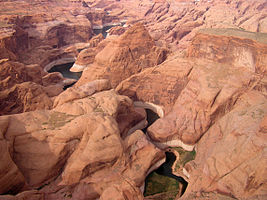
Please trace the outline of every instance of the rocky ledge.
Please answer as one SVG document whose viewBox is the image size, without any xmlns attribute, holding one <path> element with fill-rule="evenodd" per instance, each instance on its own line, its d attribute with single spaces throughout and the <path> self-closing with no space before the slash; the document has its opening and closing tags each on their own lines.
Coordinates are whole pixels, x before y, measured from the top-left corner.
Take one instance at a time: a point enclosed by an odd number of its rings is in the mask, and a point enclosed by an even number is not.
<svg viewBox="0 0 267 200">
<path fill-rule="evenodd" d="M 266 199 L 267 195 L 266 167 L 267 121 L 267 59 L 266 4 L 265 0 L 251 1 L 230 1 L 226 0 L 196 1 L 179 0 L 175 1 L 145 1 L 113 0 L 107 1 L 73 0 L 53 1 L 39 0 L 1 1 L 0 16 L 0 148 L 1 155 L 0 168 L 0 200 L 47 200 L 54 199 L 93 200 L 182 199 L 186 200 L 197 199 Z M 58 64 L 64 64 L 68 62 L 75 62 L 72 71 L 82 71 L 82 76 L 73 86 L 63 90 L 64 86 L 72 84 L 74 80 L 65 79 L 60 72 L 47 73 L 48 69 Z M 92 29 L 125 24 L 126 25 L 110 29 L 108 36 L 96 35 Z M 170 176 L 166 178 L 160 173 L 167 171 Z M 173 176 L 180 180 L 175 183 Z"/>
</svg>

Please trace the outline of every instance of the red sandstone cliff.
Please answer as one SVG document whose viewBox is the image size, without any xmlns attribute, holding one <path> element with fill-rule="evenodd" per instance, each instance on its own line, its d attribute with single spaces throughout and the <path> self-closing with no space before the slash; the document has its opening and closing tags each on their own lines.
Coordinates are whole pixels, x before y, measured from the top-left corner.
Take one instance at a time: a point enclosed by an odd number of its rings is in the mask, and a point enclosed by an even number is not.
<svg viewBox="0 0 267 200">
<path fill-rule="evenodd" d="M 266 199 L 266 146 L 267 80 L 266 75 L 267 65 L 266 4 L 265 0 L 249 1 L 242 0 L 234 1 L 225 0 L 197 1 L 178 0 L 174 1 L 86 0 L 70 0 L 58 1 L 38 0 L 26 1 L 0 1 L 0 116 L 0 165 L 0 199 L 14 200 L 33 199 L 96 199 L 105 200 L 144 199 L 141 188 L 150 170 L 164 162 L 164 151 L 169 147 L 181 147 L 188 151 L 196 150 L 196 158 L 180 167 L 179 175 L 188 181 L 188 187 L 181 199 Z M 63 91 L 64 79 L 59 73 L 47 73 L 42 70 L 49 63 L 62 59 L 74 59 L 78 57 L 76 63 L 85 67 L 82 77 L 75 86 Z M 127 19 L 127 26 L 114 29 L 115 34 L 105 39 L 100 36 L 93 37 L 92 28 L 120 22 Z M 159 112 L 160 118 L 148 128 L 147 135 L 143 134 L 141 130 L 147 124 L 144 106 Z M 177 162 L 181 159 L 177 151 Z"/>
</svg>

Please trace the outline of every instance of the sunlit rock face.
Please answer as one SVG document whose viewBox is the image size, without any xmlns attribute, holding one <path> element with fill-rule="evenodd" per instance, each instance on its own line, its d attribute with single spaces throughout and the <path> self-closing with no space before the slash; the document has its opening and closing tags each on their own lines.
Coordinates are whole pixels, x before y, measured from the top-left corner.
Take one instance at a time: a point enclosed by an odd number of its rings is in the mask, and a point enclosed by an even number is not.
<svg viewBox="0 0 267 200">
<path fill-rule="evenodd" d="M 148 128 L 148 134 L 154 143 L 165 148 L 169 146 L 173 147 L 180 146 L 189 151 L 196 149 L 196 160 L 188 163 L 184 167 L 185 176 L 189 177 L 189 186 L 184 195 L 184 199 L 205 198 L 205 193 L 202 195 L 197 192 L 202 191 L 208 193 L 206 198 L 211 198 L 214 194 L 209 192 L 218 192 L 232 197 L 253 199 L 254 198 L 265 199 L 264 187 L 259 186 L 253 189 L 247 189 L 248 180 L 252 179 L 247 175 L 243 174 L 243 167 L 250 170 L 245 174 L 253 174 L 253 180 L 261 185 L 266 185 L 265 181 L 261 178 L 266 173 L 265 169 L 256 170 L 254 161 L 260 165 L 264 165 L 262 162 L 265 150 L 264 145 L 266 139 L 261 139 L 266 115 L 266 71 L 265 58 L 267 54 L 266 34 L 262 34 L 229 29 L 202 30 L 196 35 L 184 56 L 177 55 L 169 58 L 162 65 L 146 70 L 123 81 L 116 89 L 121 94 L 125 94 L 135 100 L 151 102 L 161 106 L 165 112 L 165 116 L 159 119 Z M 247 109 L 255 114 L 239 114 L 248 113 Z M 247 149 L 251 149 L 249 155 Z M 248 138 L 245 142 L 243 137 Z M 254 139 L 259 141 L 255 144 Z M 251 56 L 243 56 L 248 54 Z"/>
<path fill-rule="evenodd" d="M 143 115 L 134 112 L 133 103 L 128 97 L 118 95 L 112 90 L 107 90 L 93 95 L 89 94 L 73 98 L 73 100 L 63 101 L 51 110 L 36 111 L 1 117 L 2 145 L 6 161 L 12 164 L 8 170 L 12 170 L 9 175 L 0 180 L 3 185 L 11 176 L 13 181 L 4 187 L 2 193 L 9 193 L 16 192 L 25 184 L 30 188 L 37 188 L 49 182 L 49 186 L 39 191 L 40 195 L 45 194 L 52 197 L 56 195 L 58 199 L 66 195 L 59 193 L 54 194 L 51 190 L 64 187 L 67 191 L 72 193 L 73 197 L 82 195 L 105 196 L 105 190 L 109 188 L 120 186 L 122 194 L 126 190 L 133 190 L 137 192 L 143 183 L 147 172 L 157 161 L 164 158 L 164 153 L 152 144 L 140 130 L 133 133 L 124 139 L 121 138 L 121 133 L 130 129 L 127 124 L 137 123 L 143 119 Z M 127 112 L 135 117 L 123 122 L 123 127 L 118 124 L 120 115 Z M 80 194 L 72 189 L 78 190 L 81 187 L 89 189 L 89 194 Z M 130 185 L 122 183 L 130 181 Z M 6 145 L 13 142 L 13 146 Z M 72 92 L 67 90 L 66 94 Z M 104 82 L 96 84 L 106 84 Z M 95 86 L 91 84 L 91 89 Z M 7 167 L 3 164 L 2 168 Z M 71 190 L 69 186 L 73 187 Z"/>
<path fill-rule="evenodd" d="M 199 31 L 199 32 L 196 36 L 192 41 L 191 45 L 189 46 L 188 57 L 193 58 L 204 58 L 215 61 L 219 63 L 232 65 L 234 67 L 243 67 L 253 72 L 266 75 L 266 70 L 267 60 L 265 55 L 267 51 L 266 47 L 267 43 L 266 37 L 266 33 L 256 33 L 244 31 L 236 29 L 204 29 Z"/>
<path fill-rule="evenodd" d="M 263 199 L 267 196 L 265 191 L 266 183 L 264 179 L 267 170 L 262 166 L 266 166 L 266 138 L 264 138 L 266 133 L 266 104 L 266 98 L 260 93 L 256 91 L 243 93 L 237 101 L 233 109 L 213 125 L 197 144 L 197 155 L 195 160 L 189 163 L 186 167 L 189 171 L 190 176 L 189 183 L 188 196 L 192 195 L 201 190 L 206 191 L 219 191 L 239 199 Z"/>
<path fill-rule="evenodd" d="M 106 45 L 101 51 L 97 53 L 94 59 L 94 62 L 85 69 L 81 78 L 76 85 L 84 84 L 85 82 L 101 78 L 106 78 L 110 80 L 112 87 L 116 87 L 121 81 L 131 76 L 132 75 L 140 72 L 146 68 L 154 66 L 163 62 L 166 58 L 167 54 L 167 50 L 162 48 L 157 47 L 148 32 L 142 24 L 136 24 L 128 30 L 118 38 L 113 40 Z M 91 56 L 90 50 L 86 55 Z"/>
<path fill-rule="evenodd" d="M 0 1 L 0 200 L 40 199 L 107 200 L 111 198 L 117 200 L 168 199 L 172 193 L 172 199 L 266 199 L 266 144 L 267 42 L 266 0 L 253 1 L 205 0 L 196 1 L 178 0 L 174 1 L 84 0 L 43 0 L 7 1 Z M 158 194 L 150 193 L 143 194 L 143 187 L 148 174 L 166 162 L 165 154 L 167 150 L 175 154 L 172 167 L 167 170 L 189 185 L 184 192 L 180 184 L 172 192 L 166 184 Z M 83 73 L 76 84 L 64 91 L 63 87 L 74 83 L 76 80 L 66 78 L 59 72 L 47 73 L 53 66 L 74 62 L 71 71 Z M 166 178 L 161 173 L 149 187 L 154 192 L 153 185 Z M 158 115 L 151 123 L 146 108 L 154 112 Z M 113 27 L 107 33 L 106 38 L 94 30 L 103 30 L 108 27 Z"/>
<path fill-rule="evenodd" d="M 217 29 L 213 32 L 209 30 L 201 30 L 195 37 L 187 52 L 184 57 L 178 56 L 172 56 L 159 66 L 145 70 L 141 73 L 134 75 L 122 82 L 116 89 L 121 94 L 127 95 L 133 99 L 147 102 L 151 102 L 157 105 L 161 105 L 167 115 L 164 118 L 160 119 L 149 128 L 150 136 L 156 141 L 161 142 L 165 142 L 180 138 L 184 143 L 191 145 L 195 144 L 210 127 L 214 122 L 233 108 L 237 99 L 251 88 L 258 88 L 265 93 L 265 89 L 261 87 L 264 82 L 264 77 L 266 72 L 265 57 L 267 51 L 265 42 L 266 34 L 251 33 L 230 29 Z M 243 56 L 244 51 L 238 49 L 245 48 L 251 55 L 252 60 L 248 57 Z M 258 37 L 263 39 L 258 41 Z"/>
</svg>

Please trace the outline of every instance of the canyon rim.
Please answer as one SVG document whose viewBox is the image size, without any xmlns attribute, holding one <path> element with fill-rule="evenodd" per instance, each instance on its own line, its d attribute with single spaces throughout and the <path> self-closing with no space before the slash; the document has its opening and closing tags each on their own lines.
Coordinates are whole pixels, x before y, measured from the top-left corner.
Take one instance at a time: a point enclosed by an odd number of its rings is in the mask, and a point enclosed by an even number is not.
<svg viewBox="0 0 267 200">
<path fill-rule="evenodd" d="M 9 200 L 169 200 L 214 199 L 267 200 L 267 4 L 266 0 L 49 0 L 1 0 L 0 6 L 0 200 Z"/>
</svg>

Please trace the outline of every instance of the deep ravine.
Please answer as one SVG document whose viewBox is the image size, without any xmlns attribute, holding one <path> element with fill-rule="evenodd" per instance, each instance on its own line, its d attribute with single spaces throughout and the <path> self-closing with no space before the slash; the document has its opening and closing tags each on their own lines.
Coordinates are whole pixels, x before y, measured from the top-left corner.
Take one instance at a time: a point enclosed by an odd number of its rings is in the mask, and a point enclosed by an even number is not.
<svg viewBox="0 0 267 200">
<path fill-rule="evenodd" d="M 176 176 L 172 171 L 172 167 L 176 160 L 176 155 L 172 152 L 167 150 L 165 153 L 166 157 L 166 161 L 157 169 L 151 172 L 147 177 L 145 181 L 145 185 L 144 196 L 148 197 L 153 195 L 153 198 L 158 198 L 156 197 L 157 195 L 159 199 L 160 197 L 162 192 L 165 196 L 164 199 L 173 199 L 178 195 L 182 196 L 187 187 L 188 183 L 180 176 Z M 154 123 L 159 117 L 156 113 L 149 109 L 146 109 L 148 125 L 143 130 L 144 133 L 146 133 L 148 127 Z"/>
</svg>

